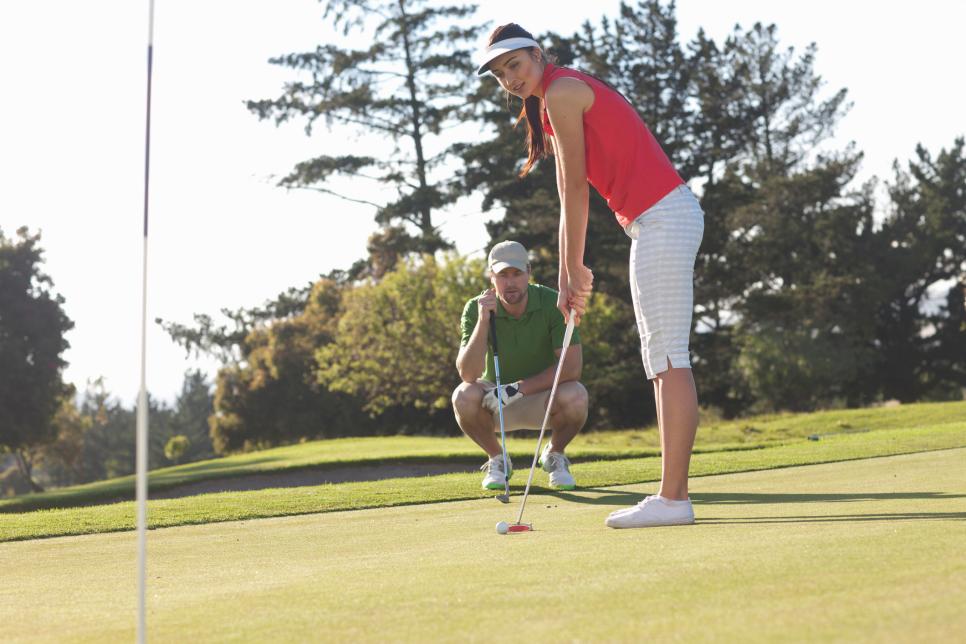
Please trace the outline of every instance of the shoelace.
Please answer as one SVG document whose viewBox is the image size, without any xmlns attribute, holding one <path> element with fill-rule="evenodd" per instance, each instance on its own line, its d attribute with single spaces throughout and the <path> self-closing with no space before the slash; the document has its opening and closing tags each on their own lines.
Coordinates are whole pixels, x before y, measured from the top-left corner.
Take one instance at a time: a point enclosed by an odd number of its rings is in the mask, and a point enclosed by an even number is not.
<svg viewBox="0 0 966 644">
<path fill-rule="evenodd" d="M 503 463 L 502 458 L 496 459 L 491 459 L 486 462 L 480 467 L 480 471 L 485 471 L 490 473 L 495 470 L 503 474 L 506 474 L 503 470 Z M 508 468 L 510 467 L 509 460 L 507 463 Z"/>
<path fill-rule="evenodd" d="M 640 508 L 643 508 L 648 502 L 654 499 L 657 499 L 657 495 L 650 495 L 636 505 Z"/>
<path fill-rule="evenodd" d="M 569 458 L 565 454 L 561 454 L 557 452 L 546 452 L 544 456 L 544 462 L 549 466 L 550 470 L 555 470 L 562 469 L 568 472 L 570 463 Z"/>
</svg>

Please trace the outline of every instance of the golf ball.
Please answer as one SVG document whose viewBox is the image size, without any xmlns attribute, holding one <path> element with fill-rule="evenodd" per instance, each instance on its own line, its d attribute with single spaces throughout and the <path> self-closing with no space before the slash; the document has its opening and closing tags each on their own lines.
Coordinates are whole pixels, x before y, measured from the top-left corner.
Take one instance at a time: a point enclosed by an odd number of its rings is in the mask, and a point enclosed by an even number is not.
<svg viewBox="0 0 966 644">
<path fill-rule="evenodd" d="M 507 534 L 509 527 L 507 522 L 502 521 L 496 524 L 496 529 L 497 533 L 502 534 Z"/>
</svg>

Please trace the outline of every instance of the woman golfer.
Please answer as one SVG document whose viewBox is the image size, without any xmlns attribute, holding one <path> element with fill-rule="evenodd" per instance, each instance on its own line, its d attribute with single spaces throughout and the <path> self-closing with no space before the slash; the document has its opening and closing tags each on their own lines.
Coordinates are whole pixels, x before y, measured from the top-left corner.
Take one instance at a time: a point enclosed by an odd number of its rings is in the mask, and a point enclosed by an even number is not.
<svg viewBox="0 0 966 644">
<path fill-rule="evenodd" d="M 653 382 L 662 450 L 662 478 L 659 493 L 632 507 L 612 512 L 604 522 L 613 529 L 694 523 L 694 515 L 688 495 L 688 468 L 698 421 L 697 398 L 690 366 L 688 346 L 693 304 L 693 267 L 703 233 L 703 210 L 636 111 L 620 93 L 593 76 L 551 64 L 532 35 L 517 24 L 508 24 L 495 29 L 480 60 L 479 74 L 492 73 L 506 91 L 523 99 L 528 132 L 528 158 L 520 176 L 526 175 L 538 159 L 554 154 L 561 211 L 559 235 L 559 307 L 566 317 L 573 306 L 578 324 L 592 289 L 593 275 L 583 262 L 588 213 L 589 183 L 604 197 L 631 241 L 629 277 L 646 375 Z"/>
</svg>

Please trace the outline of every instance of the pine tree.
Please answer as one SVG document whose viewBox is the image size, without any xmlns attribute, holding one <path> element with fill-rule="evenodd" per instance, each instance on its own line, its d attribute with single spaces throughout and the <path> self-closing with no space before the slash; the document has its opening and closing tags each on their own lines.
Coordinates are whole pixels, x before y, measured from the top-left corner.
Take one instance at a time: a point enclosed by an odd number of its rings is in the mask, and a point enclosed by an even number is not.
<svg viewBox="0 0 966 644">
<path fill-rule="evenodd" d="M 966 384 L 966 316 L 963 309 L 963 294 L 966 283 L 966 141 L 960 136 L 949 149 L 943 149 L 934 157 L 920 145 L 905 170 L 896 163 L 894 181 L 888 186 L 893 208 L 881 226 L 879 250 L 873 261 L 891 269 L 879 276 L 886 290 L 886 296 L 876 312 L 877 345 L 883 359 L 883 395 L 909 402 L 923 397 L 959 399 Z M 930 290 L 944 284 L 949 288 L 942 304 L 928 302 Z"/>
<path fill-rule="evenodd" d="M 249 101 L 247 107 L 261 119 L 273 119 L 276 124 L 303 118 L 309 135 L 319 118 L 328 126 L 351 126 L 363 133 L 376 134 L 387 140 L 387 146 L 380 156 L 323 155 L 301 162 L 280 182 L 281 186 L 310 189 L 371 205 L 382 230 L 370 239 L 370 253 L 381 258 L 372 268 L 377 276 L 390 269 L 399 255 L 414 251 L 431 252 L 451 246 L 434 225 L 433 213 L 458 199 L 446 180 L 432 173 L 452 155 L 448 147 L 433 150 L 440 133 L 458 123 L 471 74 L 471 45 L 480 34 L 480 26 L 463 24 L 475 13 L 476 6 L 431 6 L 424 0 L 331 0 L 325 3 L 324 16 L 346 35 L 358 30 L 370 44 L 362 49 L 343 48 L 335 44 L 320 45 L 315 51 L 289 54 L 272 59 L 270 63 L 292 69 L 307 79 L 290 82 L 278 99 Z M 397 198 L 383 203 L 339 193 L 328 184 L 336 175 L 393 187 L 399 192 Z"/>
</svg>

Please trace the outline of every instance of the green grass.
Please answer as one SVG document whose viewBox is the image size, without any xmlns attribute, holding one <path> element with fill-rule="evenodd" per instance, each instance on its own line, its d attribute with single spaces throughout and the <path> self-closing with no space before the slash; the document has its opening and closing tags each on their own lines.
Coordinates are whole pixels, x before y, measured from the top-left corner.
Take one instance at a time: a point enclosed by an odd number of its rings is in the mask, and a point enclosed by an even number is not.
<svg viewBox="0 0 966 644">
<path fill-rule="evenodd" d="M 698 523 L 693 526 L 612 532 L 601 525 L 607 513 L 653 491 L 652 484 L 532 497 L 525 517 L 537 530 L 524 535 L 498 536 L 492 527 L 499 520 L 511 520 L 518 506 L 475 500 L 152 530 L 149 536 L 148 638 L 159 641 L 491 641 L 495 638 L 542 641 L 955 641 L 966 629 L 966 560 L 961 553 L 966 531 L 966 448 L 792 468 L 698 477 L 691 484 Z M 7 561 L 0 593 L 0 623 L 34 626 L 6 629 L 4 638 L 13 641 L 131 641 L 135 632 L 134 535 L 120 533 L 0 544 L 0 561 Z M 864 441 L 882 451 L 939 444 L 954 431 L 919 428 L 836 436 L 824 441 L 713 456 L 754 458 L 783 453 L 787 462 L 860 453 Z"/>
<path fill-rule="evenodd" d="M 374 437 L 316 441 L 154 470 L 150 474 L 150 491 L 156 492 L 206 480 L 311 469 L 324 469 L 344 466 L 415 462 L 444 462 L 473 464 L 483 462 L 478 448 L 464 437 Z M 734 421 L 702 423 L 694 449 L 697 454 L 750 449 L 800 441 L 812 434 L 847 433 L 936 426 L 966 417 L 965 402 L 927 403 L 895 407 L 762 416 Z M 126 476 L 47 492 L 0 500 L 0 514 L 48 508 L 65 508 L 134 498 L 134 477 Z M 595 460 L 639 458 L 658 455 L 659 439 L 655 428 L 634 430 L 583 433 L 567 451 L 575 462 Z M 530 463 L 536 439 L 510 437 L 508 447 L 519 468 L 521 463 Z"/>
<path fill-rule="evenodd" d="M 286 488 L 265 489 L 245 492 L 229 492 L 149 501 L 149 524 L 154 528 L 313 513 L 481 498 L 490 494 L 479 489 L 480 475 L 472 473 Z M 693 455 L 691 473 L 696 477 L 733 472 L 751 471 L 962 447 L 966 447 L 966 420 L 930 426 L 830 435 L 816 442 L 802 439 L 751 450 L 700 453 Z M 134 527 L 135 511 L 133 501 L 103 505 L 0 514 L 0 541 L 130 530 Z M 590 461 L 573 465 L 573 472 L 582 489 L 659 480 L 661 459 L 652 456 L 612 461 Z M 512 492 L 520 494 L 525 483 L 526 470 L 519 470 L 512 482 Z M 535 478 L 535 487 L 546 486 L 546 474 L 540 470 Z M 560 498 L 580 498 L 580 489 L 575 493 L 557 493 Z"/>
</svg>

